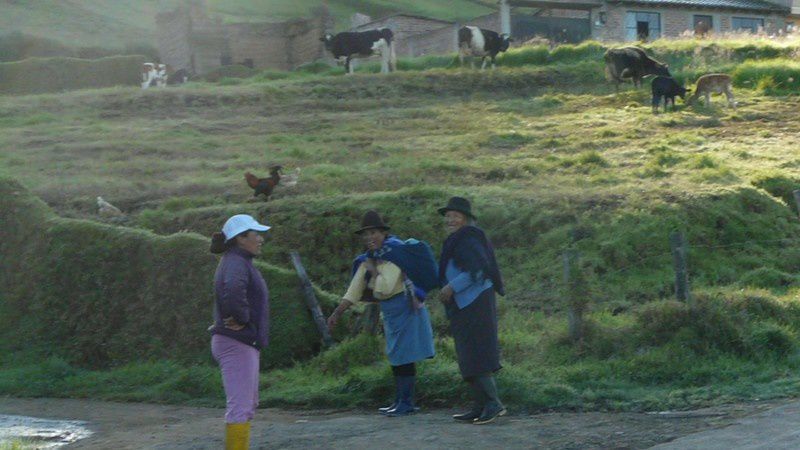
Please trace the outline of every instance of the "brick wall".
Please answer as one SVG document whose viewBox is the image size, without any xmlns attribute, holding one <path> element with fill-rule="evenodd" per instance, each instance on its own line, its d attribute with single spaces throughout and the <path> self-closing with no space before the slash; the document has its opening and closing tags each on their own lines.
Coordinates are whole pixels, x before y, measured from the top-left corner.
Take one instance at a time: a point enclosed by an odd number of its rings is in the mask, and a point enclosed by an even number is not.
<svg viewBox="0 0 800 450">
<path fill-rule="evenodd" d="M 501 30 L 500 16 L 499 12 L 495 12 L 490 14 L 473 19 L 468 21 L 463 24 L 465 25 L 476 26 L 482 28 L 498 32 L 498 34 Z"/>
<path fill-rule="evenodd" d="M 222 24 L 219 20 L 213 20 L 205 15 L 204 3 L 194 1 L 171 12 L 157 14 L 156 21 L 160 56 L 163 62 L 171 65 L 174 69 L 185 68 L 196 74 L 207 73 L 221 66 L 224 59 L 237 64 L 252 62 L 254 68 L 288 70 L 323 57 L 324 46 L 319 40 L 329 25 L 330 15 L 316 10 L 313 18 L 277 23 Z"/>
<path fill-rule="evenodd" d="M 712 16 L 713 24 L 713 31 L 717 33 L 731 32 L 731 17 L 748 17 L 764 19 L 765 27 L 768 32 L 774 32 L 779 29 L 785 27 L 785 18 L 773 14 L 769 15 L 747 12 L 735 12 L 715 10 L 706 10 L 698 9 L 689 10 L 673 8 L 652 8 L 636 5 L 612 5 L 608 4 L 603 9 L 591 11 L 592 38 L 603 41 L 626 41 L 625 17 L 628 11 L 660 13 L 661 37 L 671 38 L 678 37 L 688 30 L 693 30 L 693 15 L 705 15 Z M 606 23 L 604 27 L 595 25 L 601 10 L 606 12 Z"/>
<path fill-rule="evenodd" d="M 443 28 L 451 26 L 449 22 L 407 15 L 396 15 L 367 23 L 355 28 L 354 31 L 362 31 L 380 28 L 389 28 L 393 31 L 395 39 L 395 51 L 398 56 L 403 56 L 416 55 L 420 54 L 416 49 L 435 49 L 439 44 L 437 40 Z M 422 37 L 423 34 L 427 35 L 431 34 L 429 38 Z"/>
</svg>

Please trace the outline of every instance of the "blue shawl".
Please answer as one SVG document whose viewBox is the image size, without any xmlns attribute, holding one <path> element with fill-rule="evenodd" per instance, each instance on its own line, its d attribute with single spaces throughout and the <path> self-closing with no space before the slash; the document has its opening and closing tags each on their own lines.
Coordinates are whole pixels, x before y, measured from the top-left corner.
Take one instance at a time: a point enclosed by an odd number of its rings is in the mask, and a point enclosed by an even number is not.
<svg viewBox="0 0 800 450">
<path fill-rule="evenodd" d="M 451 258 L 458 269 L 470 273 L 472 279 L 476 282 L 477 273 L 482 272 L 493 282 L 494 290 L 501 296 L 505 295 L 503 281 L 497 264 L 493 246 L 484 232 L 478 227 L 468 225 L 451 234 L 444 242 L 439 264 L 439 276 L 442 287 L 447 284 L 445 273 L 448 263 Z"/>
<path fill-rule="evenodd" d="M 380 249 L 363 253 L 355 258 L 352 268 L 352 275 L 354 275 L 361 263 L 370 258 L 388 261 L 398 266 L 413 283 L 415 288 L 415 295 L 423 302 L 428 291 L 438 288 L 438 275 L 436 262 L 430 245 L 424 241 L 413 239 L 402 240 L 393 235 L 388 235 Z M 367 278 L 371 275 L 367 272 Z"/>
</svg>

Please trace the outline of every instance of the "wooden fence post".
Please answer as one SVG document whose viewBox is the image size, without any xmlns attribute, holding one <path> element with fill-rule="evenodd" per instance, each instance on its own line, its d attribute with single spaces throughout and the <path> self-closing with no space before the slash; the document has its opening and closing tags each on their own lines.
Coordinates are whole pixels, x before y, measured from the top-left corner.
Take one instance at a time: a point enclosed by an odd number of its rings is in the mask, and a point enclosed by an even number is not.
<svg viewBox="0 0 800 450">
<path fill-rule="evenodd" d="M 290 256 L 296 271 L 300 279 L 302 289 L 306 303 L 312 315 L 314 321 L 322 337 L 324 347 L 331 347 L 334 343 L 325 319 L 315 295 L 313 287 L 301 262 L 298 251 L 291 251 Z"/>
<path fill-rule="evenodd" d="M 585 293 L 579 292 L 576 288 L 580 281 L 578 280 L 583 274 L 572 274 L 572 268 L 577 266 L 580 271 L 578 262 L 580 255 L 575 249 L 568 249 L 563 254 L 563 268 L 565 291 L 567 297 L 568 311 L 568 326 L 570 338 L 573 343 L 581 342 L 583 338 L 583 312 L 585 304 L 585 299 L 577 297 Z"/>
<path fill-rule="evenodd" d="M 685 236 L 680 232 L 672 232 L 669 236 L 670 245 L 673 256 L 675 275 L 675 290 L 676 298 L 681 301 L 690 302 L 690 293 L 688 281 L 687 256 L 688 250 Z"/>
</svg>

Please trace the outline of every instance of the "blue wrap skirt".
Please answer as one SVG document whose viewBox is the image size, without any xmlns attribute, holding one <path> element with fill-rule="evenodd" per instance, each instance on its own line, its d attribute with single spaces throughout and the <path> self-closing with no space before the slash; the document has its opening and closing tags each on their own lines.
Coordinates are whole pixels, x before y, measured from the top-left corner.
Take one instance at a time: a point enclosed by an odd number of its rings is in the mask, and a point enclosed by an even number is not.
<svg viewBox="0 0 800 450">
<path fill-rule="evenodd" d="M 405 293 L 401 293 L 386 300 L 380 301 L 386 344 L 386 353 L 392 367 L 417 362 L 429 358 L 433 358 L 435 354 L 432 329 L 428 310 L 424 305 L 419 309 L 414 308 L 410 299 L 406 297 Z"/>
</svg>

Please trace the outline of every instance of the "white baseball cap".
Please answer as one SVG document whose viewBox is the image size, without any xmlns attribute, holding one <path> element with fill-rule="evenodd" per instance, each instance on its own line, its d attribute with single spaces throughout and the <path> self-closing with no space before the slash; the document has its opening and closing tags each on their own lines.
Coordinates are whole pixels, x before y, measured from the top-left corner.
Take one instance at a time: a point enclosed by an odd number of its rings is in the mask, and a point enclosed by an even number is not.
<svg viewBox="0 0 800 450">
<path fill-rule="evenodd" d="M 250 230 L 259 231 L 263 232 L 268 230 L 272 227 L 258 223 L 252 216 L 244 214 L 239 214 L 231 217 L 227 220 L 223 226 L 222 231 L 225 237 L 226 242 L 243 232 Z"/>
</svg>

